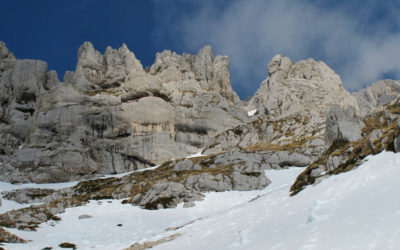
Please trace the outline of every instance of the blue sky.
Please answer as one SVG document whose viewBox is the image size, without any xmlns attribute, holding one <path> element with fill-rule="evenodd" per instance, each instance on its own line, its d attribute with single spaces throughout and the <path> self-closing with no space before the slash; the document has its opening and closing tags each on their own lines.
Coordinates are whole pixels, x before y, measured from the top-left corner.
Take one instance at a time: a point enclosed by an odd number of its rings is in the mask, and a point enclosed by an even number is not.
<svg viewBox="0 0 400 250">
<path fill-rule="evenodd" d="M 1 17 L 0 40 L 5 41 L 9 49 L 19 58 L 31 58 L 44 60 L 49 64 L 49 68 L 57 70 L 61 80 L 65 71 L 75 69 L 78 48 L 85 41 L 91 41 L 98 50 L 103 53 L 108 45 L 117 48 L 126 43 L 143 65 L 148 66 L 153 63 L 156 52 L 168 49 L 181 53 L 186 52 L 195 53 L 206 44 L 213 45 L 214 53 L 228 55 L 231 59 L 231 79 L 233 87 L 242 98 L 254 94 L 260 84 L 267 76 L 267 64 L 274 55 L 279 53 L 295 61 L 311 57 L 317 60 L 323 60 L 341 76 L 345 87 L 352 92 L 377 80 L 387 78 L 400 79 L 400 0 L 379 0 L 330 0 L 326 1 L 308 0 L 167 0 L 136 1 L 124 0 L 73 0 L 65 1 L 1 0 L 2 12 Z"/>
</svg>

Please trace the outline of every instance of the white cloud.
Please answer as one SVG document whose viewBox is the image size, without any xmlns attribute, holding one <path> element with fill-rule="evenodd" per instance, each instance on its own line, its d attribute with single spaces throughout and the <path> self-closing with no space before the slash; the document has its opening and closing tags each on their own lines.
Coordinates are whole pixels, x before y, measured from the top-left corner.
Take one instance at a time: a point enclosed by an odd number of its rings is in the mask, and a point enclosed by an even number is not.
<svg viewBox="0 0 400 250">
<path fill-rule="evenodd" d="M 371 0 L 366 2 L 358 13 L 353 13 L 344 7 L 329 8 L 306 1 L 272 0 L 268 1 L 256 0 L 235 0 L 222 3 L 219 1 L 179 1 L 173 5 L 168 1 L 156 1 L 157 8 L 155 17 L 158 25 L 157 33 L 161 37 L 169 36 L 171 42 L 187 51 L 194 52 L 206 44 L 211 44 L 216 52 L 230 56 L 232 79 L 235 89 L 241 89 L 248 94 L 252 94 L 258 88 L 261 81 L 266 78 L 268 61 L 276 54 L 282 54 L 289 57 L 295 61 L 312 57 L 318 60 L 323 60 L 342 76 L 344 86 L 350 90 L 356 90 L 363 86 L 379 79 L 383 74 L 390 72 L 400 78 L 400 34 L 391 32 L 388 27 L 389 21 L 400 20 L 394 14 L 394 19 L 383 18 L 374 23 L 363 23 L 368 19 L 368 15 L 378 2 Z M 391 5 L 391 14 L 399 12 L 393 11 L 398 5 Z"/>
</svg>

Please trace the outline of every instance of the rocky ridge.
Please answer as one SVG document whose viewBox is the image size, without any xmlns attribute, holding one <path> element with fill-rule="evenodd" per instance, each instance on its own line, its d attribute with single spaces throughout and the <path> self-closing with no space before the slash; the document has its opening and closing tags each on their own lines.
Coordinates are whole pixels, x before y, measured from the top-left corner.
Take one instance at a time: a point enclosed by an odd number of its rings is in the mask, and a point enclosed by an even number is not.
<svg viewBox="0 0 400 250">
<path fill-rule="evenodd" d="M 339 76 L 323 62 L 317 62 L 312 59 L 292 63 L 289 58 L 276 55 L 268 65 L 268 78 L 262 82 L 260 88 L 250 100 L 246 108 L 250 111 L 256 111 L 252 121 L 242 124 L 215 137 L 213 141 L 206 146 L 205 152 L 221 152 L 233 147 L 239 148 L 243 150 L 268 151 L 296 153 L 307 159 L 299 164 L 292 164 L 297 166 L 307 165 L 318 158 L 324 151 L 325 143 L 324 139 L 327 113 L 332 107 L 338 105 L 339 109 L 350 108 L 359 114 L 359 106 L 355 97 L 344 89 Z"/>
<path fill-rule="evenodd" d="M 209 46 L 204 47 L 197 55 L 179 55 L 167 51 L 157 54 L 155 62 L 147 72 L 126 45 L 117 50 L 108 47 L 103 56 L 90 43 L 86 42 L 80 48 L 78 54 L 78 62 L 75 72 L 66 72 L 63 83 L 59 81 L 55 71 L 47 72 L 47 64 L 41 61 L 31 60 L 16 60 L 1 42 L 1 71 L 0 100 L 1 104 L 0 143 L 1 180 L 11 182 L 60 182 L 92 177 L 102 174 L 120 173 L 152 166 L 173 158 L 178 158 L 197 152 L 215 135 L 230 127 L 240 124 L 247 118 L 236 94 L 230 86 L 229 71 L 229 58 L 222 56 L 214 57 Z"/>
<path fill-rule="evenodd" d="M 359 105 L 361 114 L 364 115 L 371 112 L 378 107 L 388 104 L 392 101 L 398 96 L 400 95 L 400 81 L 388 80 L 383 80 L 373 83 L 372 85 L 353 94 L 356 98 Z"/>
</svg>

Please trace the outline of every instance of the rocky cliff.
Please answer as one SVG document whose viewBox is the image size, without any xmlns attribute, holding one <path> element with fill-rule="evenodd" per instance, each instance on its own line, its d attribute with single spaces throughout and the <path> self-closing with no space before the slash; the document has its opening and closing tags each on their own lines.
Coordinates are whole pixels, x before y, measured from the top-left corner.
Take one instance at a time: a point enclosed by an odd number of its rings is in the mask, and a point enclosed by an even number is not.
<svg viewBox="0 0 400 250">
<path fill-rule="evenodd" d="M 237 95 L 230 86 L 229 59 L 224 56 L 213 56 L 210 46 L 206 46 L 196 55 L 180 55 L 167 51 L 157 54 L 155 62 L 149 70 L 144 70 L 140 62 L 125 44 L 117 50 L 108 47 L 103 56 L 87 41 L 79 48 L 77 66 L 75 72 L 66 72 L 63 83 L 59 81 L 56 71 L 48 71 L 46 62 L 34 60 L 18 60 L 9 52 L 4 43 L 0 43 L 0 75 L 1 79 L 0 92 L 0 144 L 1 180 L 13 182 L 56 182 L 91 177 L 101 174 L 120 173 L 159 164 L 172 158 L 179 158 L 198 151 L 215 135 L 229 128 L 244 122 L 247 117 Z"/>
<path fill-rule="evenodd" d="M 382 106 L 388 104 L 392 101 L 398 96 L 400 95 L 400 81 L 388 80 L 384 80 L 373 83 L 372 85 L 353 94 L 356 98 L 360 108 L 361 114 L 365 115 L 374 111 L 377 107 Z"/>
<path fill-rule="evenodd" d="M 219 152 L 227 150 L 233 147 L 248 151 L 270 151 L 288 154 L 297 153 L 298 162 L 282 157 L 281 162 L 291 163 L 298 166 L 306 165 L 317 159 L 325 151 L 325 141 L 326 115 L 334 105 L 341 109 L 352 108 L 358 115 L 359 107 L 356 98 L 343 88 L 340 77 L 323 62 L 317 62 L 312 59 L 305 60 L 294 63 L 288 58 L 277 54 L 268 65 L 268 78 L 261 83 L 260 88 L 250 100 L 246 109 L 254 114 L 250 122 L 242 124 L 219 135 L 207 146 L 205 152 Z"/>
</svg>

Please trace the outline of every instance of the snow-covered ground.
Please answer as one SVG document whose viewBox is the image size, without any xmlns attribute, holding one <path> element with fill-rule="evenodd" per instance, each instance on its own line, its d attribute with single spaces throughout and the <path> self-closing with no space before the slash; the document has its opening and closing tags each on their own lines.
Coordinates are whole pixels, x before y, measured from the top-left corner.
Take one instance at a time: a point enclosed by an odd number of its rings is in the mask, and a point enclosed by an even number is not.
<svg viewBox="0 0 400 250">
<path fill-rule="evenodd" d="M 294 197 L 289 197 L 287 188 L 272 192 L 250 203 L 246 202 L 223 213 L 218 213 L 179 230 L 182 236 L 168 243 L 159 245 L 158 249 L 301 249 L 400 249 L 400 155 L 389 152 L 383 152 L 378 155 L 369 157 L 368 161 L 354 171 L 331 177 L 316 186 L 309 187 Z M 291 182 L 294 175 L 285 174 L 295 170 L 288 170 L 274 174 L 268 173 L 272 180 L 281 179 Z"/>
<path fill-rule="evenodd" d="M 295 168 L 265 171 L 273 183 L 261 191 L 208 193 L 203 201 L 196 202 L 196 207 L 168 209 L 153 211 L 144 210 L 130 205 L 123 205 L 118 201 L 94 201 L 83 207 L 67 209 L 65 213 L 60 215 L 61 221 L 42 224 L 37 232 L 24 232 L 12 229 L 6 229 L 21 237 L 32 241 L 26 244 L 5 244 L 11 249 L 41 249 L 45 247 L 56 249 L 61 242 L 70 242 L 76 244 L 79 249 L 121 249 L 135 242 L 151 241 L 163 238 L 178 232 L 181 236 L 172 241 L 158 245 L 156 249 L 316 249 L 400 249 L 400 197 L 398 193 L 400 189 L 400 154 L 382 151 L 379 155 L 368 157 L 368 161 L 354 171 L 331 177 L 318 185 L 309 187 L 294 197 L 289 197 L 289 188 L 297 176 L 303 169 Z M 165 232 L 165 228 L 181 226 L 196 219 L 196 221 L 174 231 Z M 78 216 L 84 214 L 90 214 L 93 218 L 79 220 Z M 0 184 L 1 190 L 8 189 L 10 184 Z M 7 205 L 3 199 L 3 206 Z"/>
</svg>

